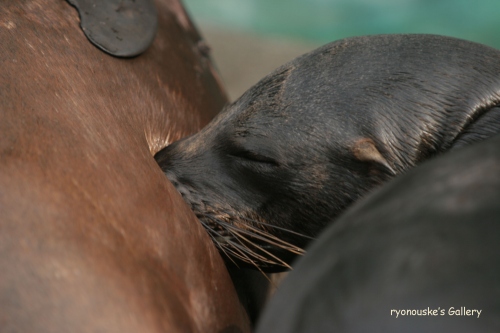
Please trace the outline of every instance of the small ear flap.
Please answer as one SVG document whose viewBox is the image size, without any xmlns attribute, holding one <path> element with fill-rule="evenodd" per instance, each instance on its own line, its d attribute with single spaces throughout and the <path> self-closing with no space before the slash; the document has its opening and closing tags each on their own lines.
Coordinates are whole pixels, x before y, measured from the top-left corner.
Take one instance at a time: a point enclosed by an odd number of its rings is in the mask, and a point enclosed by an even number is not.
<svg viewBox="0 0 500 333">
<path fill-rule="evenodd" d="M 359 160 L 365 162 L 370 162 L 375 163 L 382 167 L 387 173 L 392 175 L 396 175 L 396 173 L 391 167 L 376 147 L 374 141 L 368 138 L 358 139 L 354 144 L 353 149 L 354 156 Z"/>
</svg>

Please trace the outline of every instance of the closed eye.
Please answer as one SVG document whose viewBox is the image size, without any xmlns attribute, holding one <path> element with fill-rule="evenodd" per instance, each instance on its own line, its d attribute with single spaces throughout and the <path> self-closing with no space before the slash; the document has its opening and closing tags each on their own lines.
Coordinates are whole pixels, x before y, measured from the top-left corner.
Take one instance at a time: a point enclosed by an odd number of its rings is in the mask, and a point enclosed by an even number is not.
<svg viewBox="0 0 500 333">
<path fill-rule="evenodd" d="M 277 161 L 269 157 L 258 154 L 257 153 L 245 150 L 238 150 L 228 155 L 230 156 L 240 158 L 248 161 L 262 163 L 268 164 L 276 167 L 280 165 Z"/>
</svg>

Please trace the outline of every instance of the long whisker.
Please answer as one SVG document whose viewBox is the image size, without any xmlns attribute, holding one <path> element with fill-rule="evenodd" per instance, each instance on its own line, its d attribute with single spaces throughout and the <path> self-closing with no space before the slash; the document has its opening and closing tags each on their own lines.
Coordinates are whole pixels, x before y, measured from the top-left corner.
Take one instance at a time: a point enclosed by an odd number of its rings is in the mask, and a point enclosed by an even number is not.
<svg viewBox="0 0 500 333">
<path fill-rule="evenodd" d="M 248 235 L 260 240 L 264 241 L 270 244 L 280 247 L 289 251 L 298 254 L 302 254 L 306 252 L 303 249 L 298 247 L 283 240 L 275 236 L 250 225 L 245 225 L 246 230 L 239 228 L 236 226 L 220 220 L 215 217 L 215 216 L 207 214 L 206 216 L 212 220 L 220 225 L 224 222 L 225 229 L 230 228 L 238 230 L 240 232 L 244 232 Z M 259 236 L 255 234 L 261 235 Z"/>
<path fill-rule="evenodd" d="M 215 244 L 217 248 L 219 248 L 233 264 L 237 267 L 239 267 L 239 265 L 232 259 L 231 255 L 227 253 L 230 252 L 235 256 L 234 251 L 233 251 L 217 239 L 221 236 L 206 223 L 201 220 L 200 221 L 202 225 L 208 232 L 210 237 Z M 228 252 L 225 251 L 227 250 Z"/>
<path fill-rule="evenodd" d="M 309 239 L 313 238 L 297 232 L 239 215 L 235 216 L 228 212 L 217 208 L 208 213 L 203 213 L 197 212 L 197 216 L 200 221 L 209 234 L 217 248 L 238 267 L 237 263 L 232 258 L 236 258 L 253 266 L 258 270 L 272 283 L 268 276 L 263 272 L 261 266 L 264 264 L 281 266 L 286 268 L 291 269 L 290 265 L 268 250 L 264 247 L 257 245 L 264 243 L 298 255 L 306 253 L 303 249 L 285 241 L 265 230 L 266 228 L 280 230 L 301 237 Z M 232 220 L 248 221 L 242 225 L 234 224 Z M 264 228 L 259 228 L 255 225 L 260 225 Z"/>
<path fill-rule="evenodd" d="M 235 243 L 231 241 L 229 241 L 234 248 L 235 249 L 246 259 L 247 262 L 249 262 L 255 266 L 257 270 L 259 270 L 266 278 L 271 284 L 272 282 L 269 278 L 255 262 L 244 253 L 249 249 L 243 246 L 243 248 L 240 248 L 241 245 Z M 232 250 L 230 251 L 234 254 L 237 254 Z M 246 261 L 245 260 L 241 259 L 244 261 Z M 251 252 L 252 254 L 254 253 L 252 252 Z M 239 256 L 238 256 L 238 257 L 242 258 Z"/>
<path fill-rule="evenodd" d="M 257 246 L 251 241 L 241 235 L 241 233 L 245 234 L 254 238 L 276 246 L 296 254 L 301 255 L 306 252 L 304 250 L 280 239 L 259 229 L 252 226 L 246 226 L 249 230 L 242 229 L 235 226 L 231 224 L 221 220 L 214 216 L 210 214 L 206 214 L 206 217 L 213 221 L 238 238 L 243 238 L 249 244 L 270 256 L 276 259 L 279 262 L 270 261 L 266 258 L 260 255 L 257 258 L 255 251 L 252 251 L 252 255 L 257 259 L 266 262 L 276 264 L 281 263 L 286 267 L 290 267 L 286 263 L 285 265 L 283 261 L 272 254 L 268 251 L 262 248 Z"/>
<path fill-rule="evenodd" d="M 301 255 L 305 253 L 304 250 L 294 245 L 284 241 L 257 228 L 249 226 L 244 226 L 250 230 L 242 229 L 228 223 L 227 227 L 233 229 L 238 230 L 238 232 L 245 234 L 254 238 L 276 246 L 289 251 L 293 253 Z"/>
<path fill-rule="evenodd" d="M 282 240 L 275 236 L 267 233 L 259 229 L 252 226 L 246 226 L 249 230 L 254 232 L 255 234 L 250 233 L 252 232 L 248 232 L 252 237 L 263 240 L 270 244 L 278 246 L 291 252 L 299 255 L 303 255 L 305 252 L 305 250 L 292 244 Z M 256 234 L 261 235 L 263 236 L 257 236 Z"/>
<path fill-rule="evenodd" d="M 250 255 L 254 257 L 259 260 L 264 261 L 267 259 L 261 256 L 257 256 L 255 252 L 249 249 L 243 245 L 238 244 L 232 241 L 228 238 L 224 238 L 226 242 L 234 248 L 232 248 L 218 241 L 216 244 L 229 258 L 234 263 L 238 266 L 231 258 L 227 253 L 226 250 L 236 257 L 243 261 L 250 262 L 260 270 L 256 263 L 247 256 Z M 214 217 L 208 217 L 215 222 L 231 234 L 234 235 L 232 231 L 227 228 L 228 224 Z M 233 250 L 235 249 L 239 252 L 237 253 Z M 212 230 L 212 233 L 218 234 Z"/>
<path fill-rule="evenodd" d="M 257 259 L 268 263 L 277 264 L 277 262 L 272 261 L 265 257 L 252 250 L 243 244 L 242 239 L 246 241 L 249 244 L 273 257 L 275 257 L 263 249 L 257 246 L 252 242 L 244 237 L 240 235 L 241 230 L 237 228 L 233 228 L 233 226 L 223 221 L 218 221 L 222 227 L 226 229 L 230 234 L 234 236 L 238 243 L 233 242 L 228 239 L 232 246 L 236 247 L 241 254 L 245 253 Z M 275 258 L 279 261 L 282 261 L 278 258 Z M 244 255 L 249 259 L 248 256 Z"/>
<path fill-rule="evenodd" d="M 243 240 L 247 243 L 253 246 L 258 248 L 261 251 L 273 258 L 284 267 L 291 268 L 288 264 L 283 261 L 268 251 L 262 248 L 255 245 L 252 241 L 241 235 L 241 231 L 243 231 L 241 229 L 237 231 L 233 230 L 230 231 L 230 232 L 236 235 L 238 239 L 242 239 Z M 257 255 L 267 260 L 270 260 L 266 258 L 261 256 L 262 255 Z"/>
<path fill-rule="evenodd" d="M 240 239 L 241 238 L 236 228 L 235 229 L 229 228 L 231 225 L 227 223 L 222 221 L 218 221 L 219 225 L 220 225 L 230 233 L 238 242 L 238 243 L 231 241 L 231 239 L 226 239 L 227 242 L 230 242 L 232 246 L 237 247 L 238 249 L 255 258 L 262 261 L 268 259 L 260 255 L 243 244 Z M 252 245 L 255 247 L 254 243 Z"/>
<path fill-rule="evenodd" d="M 263 225 L 267 227 L 275 229 L 286 232 L 292 234 L 297 235 L 297 236 L 313 240 L 316 238 L 309 236 L 281 227 L 277 226 L 264 222 L 256 220 L 246 217 L 242 216 L 238 216 L 238 218 L 257 224 Z M 226 211 L 220 211 L 226 214 L 231 215 Z"/>
</svg>

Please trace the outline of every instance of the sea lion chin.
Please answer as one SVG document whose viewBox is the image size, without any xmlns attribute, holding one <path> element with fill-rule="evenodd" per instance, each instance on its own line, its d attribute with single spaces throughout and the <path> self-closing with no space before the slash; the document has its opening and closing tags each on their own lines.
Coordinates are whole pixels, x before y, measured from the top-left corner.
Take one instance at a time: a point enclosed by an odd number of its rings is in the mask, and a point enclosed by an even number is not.
<svg viewBox="0 0 500 333">
<path fill-rule="evenodd" d="M 213 121 L 197 134 L 167 146 L 155 156 L 159 165 L 197 215 L 220 250 L 232 260 L 242 261 L 266 271 L 282 270 L 325 226 L 348 206 L 372 189 L 430 157 L 487 138 L 500 131 L 500 68 L 500 52 L 487 46 L 452 38 L 430 35 L 383 35 L 346 39 L 323 46 L 284 65 L 263 79 L 220 113 Z"/>
</svg>

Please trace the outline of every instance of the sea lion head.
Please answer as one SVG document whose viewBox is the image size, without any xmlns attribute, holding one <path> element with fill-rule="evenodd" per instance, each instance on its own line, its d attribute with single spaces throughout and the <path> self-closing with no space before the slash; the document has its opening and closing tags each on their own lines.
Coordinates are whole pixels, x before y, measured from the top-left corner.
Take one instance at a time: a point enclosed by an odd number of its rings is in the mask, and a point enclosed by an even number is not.
<svg viewBox="0 0 500 333">
<path fill-rule="evenodd" d="M 499 52 L 486 46 L 447 37 L 427 35 L 383 35 L 352 38 L 325 45 L 286 64 L 264 78 L 221 112 L 212 122 L 199 133 L 170 145 L 156 155 L 159 165 L 193 209 L 223 253 L 267 270 L 285 266 L 330 221 L 334 220 L 347 206 L 378 185 L 422 161 L 452 148 L 464 133 L 468 133 L 466 143 L 482 139 L 500 131 L 496 109 L 500 102 Z M 487 126 L 479 126 L 482 120 L 492 123 Z"/>
<path fill-rule="evenodd" d="M 155 156 L 162 169 L 194 211 L 222 252 L 234 260 L 243 261 L 269 271 L 284 269 L 295 255 L 303 252 L 303 248 L 331 218 L 337 215 L 351 202 L 355 200 L 370 188 L 388 178 L 394 172 L 380 151 L 381 144 L 366 136 L 354 124 L 344 121 L 345 112 L 322 107 L 325 100 L 309 98 L 303 88 L 308 78 L 292 64 L 284 66 L 262 80 L 235 102 L 224 109 L 210 124 L 197 134 L 173 143 Z M 330 110 L 327 114 L 321 110 Z"/>
</svg>

